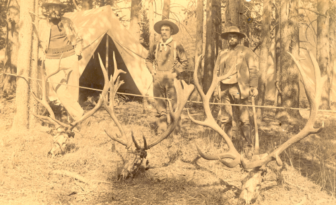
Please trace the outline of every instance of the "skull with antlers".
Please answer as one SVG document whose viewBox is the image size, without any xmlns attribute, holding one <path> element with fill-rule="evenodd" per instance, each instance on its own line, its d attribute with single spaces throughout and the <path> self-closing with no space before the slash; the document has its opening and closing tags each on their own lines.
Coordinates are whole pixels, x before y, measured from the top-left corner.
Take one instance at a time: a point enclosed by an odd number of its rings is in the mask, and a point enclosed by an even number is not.
<svg viewBox="0 0 336 205">
<path fill-rule="evenodd" d="M 212 83 L 207 93 L 204 93 L 198 81 L 197 74 L 197 69 L 201 58 L 196 58 L 194 77 L 195 85 L 202 99 L 203 105 L 205 111 L 206 117 L 205 121 L 200 121 L 196 120 L 188 113 L 190 119 L 197 124 L 209 127 L 216 131 L 219 135 L 223 137 L 229 147 L 229 151 L 221 155 L 216 156 L 205 154 L 197 147 L 197 149 L 201 157 L 207 160 L 220 160 L 226 167 L 233 168 L 240 164 L 242 167 L 248 174 L 242 181 L 242 189 L 239 200 L 248 205 L 257 199 L 262 180 L 262 176 L 266 169 L 267 164 L 272 161 L 275 160 L 279 166 L 282 166 L 282 162 L 279 156 L 282 152 L 290 146 L 311 134 L 318 133 L 322 128 L 313 128 L 321 96 L 322 85 L 325 80 L 321 78 L 320 70 L 316 60 L 310 52 L 308 52 L 311 59 L 314 65 L 315 77 L 315 90 L 308 80 L 309 78 L 299 62 L 295 57 L 290 54 L 300 71 L 306 93 L 310 103 L 310 116 L 304 128 L 300 132 L 278 147 L 274 151 L 270 153 L 259 154 L 259 139 L 255 139 L 255 147 L 253 155 L 251 158 L 247 158 L 244 154 L 239 154 L 228 135 L 224 131 L 217 123 L 211 113 L 209 101 L 216 85 L 222 80 L 228 77 L 228 75 L 220 76 L 214 75 Z"/>
<path fill-rule="evenodd" d="M 113 140 L 125 146 L 129 150 L 133 142 L 135 147 L 135 151 L 129 151 L 134 155 L 128 162 L 124 163 L 124 166 L 118 178 L 121 179 L 126 179 L 135 175 L 140 168 L 147 156 L 147 150 L 155 146 L 168 137 L 174 130 L 179 123 L 179 121 L 182 111 L 190 96 L 194 89 L 194 85 L 189 85 L 182 81 L 175 79 L 174 84 L 176 90 L 177 98 L 177 106 L 174 111 L 170 101 L 168 101 L 170 110 L 171 122 L 166 131 L 165 131 L 153 142 L 148 145 L 146 139 L 143 135 L 144 146 L 142 147 L 138 144 L 134 137 L 133 132 L 132 133 L 132 142 L 128 143 L 124 141 L 114 137 L 105 130 L 106 134 Z M 115 116 L 111 107 L 108 110 L 111 116 Z M 123 130 L 119 125 L 118 127 L 124 138 L 125 136 Z M 112 117 L 115 123 L 121 125 L 115 117 Z M 148 165 L 148 160 L 146 160 L 146 168 Z"/>
</svg>

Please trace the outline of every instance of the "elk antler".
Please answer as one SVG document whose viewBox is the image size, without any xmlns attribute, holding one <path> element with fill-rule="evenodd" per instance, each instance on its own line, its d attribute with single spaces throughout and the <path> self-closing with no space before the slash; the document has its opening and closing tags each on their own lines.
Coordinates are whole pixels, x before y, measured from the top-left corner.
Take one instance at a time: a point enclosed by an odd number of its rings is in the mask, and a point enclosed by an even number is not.
<svg viewBox="0 0 336 205">
<path fill-rule="evenodd" d="M 313 63 L 314 68 L 315 84 L 314 88 L 308 81 L 309 77 L 306 72 L 302 67 L 300 63 L 293 55 L 288 52 L 293 59 L 297 66 L 301 74 L 304 86 L 310 105 L 310 116 L 305 126 L 299 133 L 292 137 L 276 149 L 270 154 L 266 157 L 260 160 L 250 162 L 245 160 L 242 161 L 242 164 L 245 169 L 249 169 L 261 166 L 275 159 L 278 165 L 281 166 L 282 162 L 279 156 L 283 151 L 293 144 L 301 140 L 311 134 L 320 132 L 323 127 L 318 128 L 314 128 L 314 124 L 318 109 L 321 97 L 322 87 L 328 76 L 324 76 L 322 79 L 318 64 L 315 58 L 309 50 L 308 52 L 309 56 Z"/>
<path fill-rule="evenodd" d="M 79 120 L 76 121 L 71 124 L 67 124 L 59 121 L 55 119 L 55 116 L 48 102 L 47 101 L 47 95 L 46 84 L 48 79 L 52 76 L 56 74 L 60 71 L 66 69 L 60 68 L 60 67 L 62 56 L 61 57 L 59 61 L 58 69 L 54 72 L 45 77 L 43 73 L 42 74 L 42 100 L 38 99 L 34 92 L 33 94 L 34 98 L 44 106 L 48 111 L 51 117 L 47 117 L 33 114 L 35 115 L 34 116 L 42 120 L 47 121 L 52 124 L 57 125 L 59 125 L 68 129 L 70 129 L 71 132 L 73 130 L 72 129 L 78 125 L 78 123 L 86 119 L 95 113 L 100 107 L 101 106 L 108 91 L 109 87 L 108 83 L 106 83 L 105 84 L 102 93 L 98 102 L 93 109 L 88 112 L 82 116 Z M 102 71 L 106 73 L 105 67 L 104 67 L 101 62 L 101 67 Z M 99 58 L 100 60 L 100 55 Z M 106 82 L 106 78 L 105 81 Z"/>
<path fill-rule="evenodd" d="M 201 97 L 206 116 L 206 118 L 203 122 L 194 119 L 190 114 L 188 109 L 188 115 L 192 122 L 211 128 L 221 135 L 227 143 L 229 148 L 228 152 L 218 156 L 206 155 L 196 146 L 199 153 L 202 157 L 208 160 L 221 160 L 222 163 L 231 168 L 237 166 L 240 162 L 240 155 L 234 146 L 232 142 L 228 136 L 221 128 L 217 123 L 211 113 L 210 106 L 210 99 L 213 93 L 216 86 L 221 81 L 229 77 L 234 71 L 233 66 L 226 75 L 219 77 L 215 74 L 213 75 L 213 79 L 210 87 L 207 93 L 205 94 L 202 89 L 199 83 L 197 75 L 198 71 L 198 66 L 202 57 L 195 56 L 195 71 L 193 76 L 196 87 Z M 221 159 L 231 159 L 231 161 L 223 160 Z M 216 73 L 216 71 L 213 72 Z"/>
<path fill-rule="evenodd" d="M 259 154 L 259 158 L 254 158 L 254 160 L 250 161 L 244 158 L 238 153 L 229 137 L 227 135 L 218 125 L 211 114 L 209 103 L 210 98 L 212 94 L 217 83 L 222 80 L 226 78 L 229 74 L 219 77 L 215 74 L 214 74 L 212 83 L 206 95 L 202 90 L 197 78 L 197 66 L 199 63 L 200 58 L 196 58 L 197 64 L 196 62 L 195 67 L 194 80 L 198 91 L 202 97 L 204 109 L 206 114 L 206 118 L 203 122 L 193 119 L 188 112 L 189 117 L 194 123 L 209 127 L 213 129 L 217 132 L 224 138 L 227 143 L 229 147 L 229 151 L 221 155 L 215 156 L 205 154 L 197 147 L 200 156 L 208 160 L 219 160 L 225 165 L 232 168 L 236 166 L 241 163 L 245 169 L 251 169 L 263 166 L 275 159 L 278 165 L 282 165 L 282 162 L 279 156 L 283 151 L 293 144 L 297 142 L 310 134 L 318 133 L 322 128 L 315 128 L 313 127 L 317 113 L 318 107 L 320 100 L 322 87 L 327 77 L 321 78 L 320 70 L 315 58 L 313 57 L 312 53 L 308 51 L 310 57 L 313 63 L 314 67 L 315 75 L 315 89 L 310 85 L 308 81 L 309 77 L 308 76 L 297 59 L 290 54 L 297 66 L 300 71 L 306 92 L 310 105 L 310 116 L 304 128 L 298 133 L 272 152 L 272 153 L 266 156 L 266 154 L 260 155 Z M 227 161 L 226 159 L 232 159 L 231 161 Z"/>
<path fill-rule="evenodd" d="M 194 89 L 194 85 L 190 85 L 186 84 L 182 79 L 182 84 L 176 79 L 174 79 L 174 85 L 176 90 L 177 100 L 177 107 L 174 112 L 170 101 L 167 102 L 169 102 L 171 121 L 166 131 L 165 131 L 160 135 L 158 139 L 151 143 L 147 145 L 147 142 L 144 136 L 144 147 L 140 147 L 135 141 L 132 132 L 133 141 L 137 149 L 140 149 L 147 150 L 153 147 L 158 144 L 163 140 L 167 138 L 173 131 L 178 124 L 178 122 L 184 107 L 186 103 Z M 127 147 L 128 149 L 131 145 L 119 139 L 117 139 L 113 137 L 105 131 L 109 136 L 112 140 L 116 141 L 121 144 Z M 113 109 L 112 110 L 110 106 L 109 111 L 110 115 L 114 114 Z M 115 118 L 114 122 L 118 122 L 116 118 Z"/>
</svg>

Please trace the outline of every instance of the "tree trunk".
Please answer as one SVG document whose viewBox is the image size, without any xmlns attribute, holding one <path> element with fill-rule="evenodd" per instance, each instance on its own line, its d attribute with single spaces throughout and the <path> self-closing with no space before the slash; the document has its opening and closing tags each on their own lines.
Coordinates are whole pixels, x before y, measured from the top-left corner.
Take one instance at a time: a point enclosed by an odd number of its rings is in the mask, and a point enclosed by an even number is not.
<svg viewBox="0 0 336 205">
<path fill-rule="evenodd" d="M 155 43 L 155 39 L 154 22 L 154 0 L 151 0 L 149 3 L 149 12 L 148 16 L 149 20 L 149 34 L 150 32 L 149 41 L 149 49 L 152 49 L 152 48 Z M 151 50 L 149 51 L 152 52 Z"/>
<path fill-rule="evenodd" d="M 203 85 L 203 90 L 206 94 L 211 84 L 212 80 L 214 65 L 214 56 L 215 58 L 214 51 L 214 45 L 215 47 L 213 36 L 213 5 L 212 7 L 213 3 L 214 0 L 207 0 L 206 9 L 207 14 L 206 19 L 206 42 L 205 59 L 204 66 Z"/>
<path fill-rule="evenodd" d="M 299 1 L 295 0 L 292 0 L 291 7 L 291 13 L 289 17 L 289 10 L 290 0 L 281 0 L 281 27 L 280 32 L 281 38 L 280 42 L 281 46 L 280 53 L 280 62 L 281 66 L 280 75 L 280 88 L 282 93 L 281 98 L 281 106 L 284 107 L 299 108 L 299 98 L 300 94 L 299 83 L 299 72 L 293 60 L 287 52 L 291 52 L 295 56 L 299 56 L 299 35 L 298 12 L 298 7 Z M 278 110 L 275 117 L 282 121 L 286 121 L 291 120 L 300 119 L 301 117 L 298 110 Z"/>
<path fill-rule="evenodd" d="M 33 44 L 32 51 L 31 66 L 31 70 L 30 77 L 32 78 L 30 81 L 30 92 L 32 92 L 36 94 L 38 93 L 38 85 L 37 81 L 39 69 L 38 62 L 38 43 L 39 45 L 37 33 L 38 29 L 38 24 L 39 20 L 37 16 L 34 17 L 34 22 L 36 27 L 33 30 Z M 36 124 L 36 120 L 34 115 L 32 113 L 37 114 L 38 108 L 38 102 L 31 96 L 33 95 L 29 95 L 29 129 L 33 129 L 34 128 Z M 38 11 L 39 7 L 38 0 L 35 0 L 35 11 Z"/>
<path fill-rule="evenodd" d="M 215 41 L 215 54 L 213 54 L 217 57 L 219 52 L 222 48 L 220 35 L 221 33 L 221 1 L 219 0 L 213 0 L 213 32 L 213 38 Z"/>
<path fill-rule="evenodd" d="M 20 12 L 19 5 L 17 1 L 10 1 L 9 7 L 7 13 L 7 23 L 8 27 L 7 32 L 7 37 L 6 56 L 4 70 L 5 73 L 8 73 L 15 74 L 17 69 L 17 65 L 18 47 L 19 46 L 18 39 L 18 33 L 20 16 Z M 2 95 L 6 96 L 14 94 L 16 86 L 16 77 L 7 75 L 0 75 L 0 88 L 3 92 Z"/>
<path fill-rule="evenodd" d="M 240 27 L 239 20 L 239 9 L 240 1 L 238 0 L 227 0 L 227 7 L 228 9 L 226 11 L 226 27 L 233 26 L 235 26 Z"/>
<path fill-rule="evenodd" d="M 200 56 L 202 53 L 203 55 L 203 39 L 204 31 L 203 33 L 204 19 L 204 0 L 197 0 L 196 11 L 196 34 L 195 39 L 196 37 L 195 46 L 195 56 Z M 204 71 L 203 60 L 202 60 L 197 69 L 198 69 L 198 79 L 199 81 L 201 86 L 203 86 L 203 84 L 202 80 L 204 75 Z M 201 101 L 201 97 L 196 90 L 194 92 L 191 97 L 197 101 Z"/>
<path fill-rule="evenodd" d="M 162 20 L 167 19 L 169 19 L 170 11 L 170 0 L 164 0 L 164 4 L 162 14 Z"/>
<path fill-rule="evenodd" d="M 139 21 L 141 6 L 141 0 L 132 0 L 131 5 L 131 9 L 130 26 L 129 30 L 140 42 L 140 28 Z"/>
<path fill-rule="evenodd" d="M 34 0 L 24 0 L 26 1 L 21 1 L 20 6 L 20 25 L 21 25 L 19 33 L 19 39 L 20 45 L 18 53 L 18 56 L 20 56 L 20 60 L 17 65 L 17 74 L 23 77 L 27 79 L 20 78 L 17 79 L 16 100 L 16 115 L 15 115 L 12 127 L 12 131 L 20 130 L 20 131 L 24 130 L 28 128 L 28 104 L 29 88 L 28 84 L 27 77 L 29 77 L 30 64 L 32 45 L 32 34 L 33 28 L 32 19 L 28 11 L 34 10 Z"/>
<path fill-rule="evenodd" d="M 257 103 L 259 105 L 265 105 L 266 90 L 267 76 L 268 65 L 268 61 L 270 42 L 270 27 L 271 23 L 270 12 L 270 0 L 264 0 L 263 3 L 263 13 L 262 20 L 261 35 L 261 39 L 262 43 L 260 48 L 261 52 L 259 60 L 259 71 L 260 75 L 258 85 L 258 91 L 259 91 Z M 264 110 L 263 108 L 259 108 L 258 111 L 258 115 L 262 121 Z"/>
<path fill-rule="evenodd" d="M 280 17 L 280 10 L 282 9 L 277 9 L 277 7 L 275 7 L 276 13 L 276 19 L 278 19 L 278 25 L 276 25 L 275 30 L 275 48 L 274 46 L 275 52 L 274 50 L 275 56 L 275 65 L 274 63 L 275 71 L 275 91 L 274 106 L 279 106 L 277 105 L 281 104 L 281 91 L 277 88 L 281 88 L 278 86 L 280 82 L 280 72 L 281 68 L 280 63 L 280 51 L 281 47 L 280 42 L 281 38 L 280 33 L 280 25 L 282 25 L 282 21 Z M 275 4 L 275 0 L 273 0 L 274 2 Z"/>
<path fill-rule="evenodd" d="M 91 0 L 82 0 L 82 10 L 89 10 L 93 8 L 93 1 Z"/>
<path fill-rule="evenodd" d="M 328 70 L 329 48 L 329 39 L 328 35 L 329 29 L 329 12 L 327 12 L 329 8 L 329 0 L 318 0 L 317 3 L 317 12 L 324 15 L 318 15 L 317 18 L 317 42 L 316 53 L 317 61 L 319 65 L 321 72 L 321 76 L 323 77 L 327 75 L 328 75 Z M 330 87 L 330 83 L 328 79 L 324 84 L 321 97 L 321 102 L 320 109 L 330 109 L 328 99 L 328 95 Z"/>
<path fill-rule="evenodd" d="M 330 22 L 329 29 L 329 41 L 330 57 L 329 72 L 328 77 L 329 75 L 329 80 L 330 86 L 328 94 L 329 107 L 331 108 L 332 99 L 332 95 L 333 81 L 334 71 L 336 55 L 335 51 L 336 41 L 336 19 L 334 15 L 330 15 L 329 24 Z M 335 8 L 335 2 L 334 0 L 330 6 L 330 7 L 333 11 Z"/>
</svg>

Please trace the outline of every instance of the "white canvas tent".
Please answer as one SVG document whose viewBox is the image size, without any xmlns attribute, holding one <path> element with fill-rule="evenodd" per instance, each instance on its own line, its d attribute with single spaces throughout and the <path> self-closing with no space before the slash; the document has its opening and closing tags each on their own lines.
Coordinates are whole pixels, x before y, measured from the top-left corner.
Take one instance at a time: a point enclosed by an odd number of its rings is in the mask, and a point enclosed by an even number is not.
<svg viewBox="0 0 336 205">
<path fill-rule="evenodd" d="M 139 42 L 120 22 L 117 16 L 115 15 L 110 6 L 106 6 L 95 9 L 71 13 L 66 13 L 65 16 L 71 19 L 74 23 L 79 33 L 83 38 L 83 48 L 82 58 L 79 63 L 79 68 L 81 76 L 80 82 L 81 86 L 96 85 L 103 85 L 103 77 L 99 65 L 98 52 L 105 64 L 108 60 L 108 65 L 109 77 L 113 72 L 114 68 L 113 61 L 113 52 L 115 55 L 118 67 L 119 68 L 127 72 L 127 74 L 122 74 L 120 78 L 126 82 L 120 89 L 121 91 L 138 94 L 153 96 L 152 81 L 152 77 L 144 62 L 147 55 L 147 51 Z M 106 46 L 108 40 L 108 50 L 106 53 Z"/>
</svg>

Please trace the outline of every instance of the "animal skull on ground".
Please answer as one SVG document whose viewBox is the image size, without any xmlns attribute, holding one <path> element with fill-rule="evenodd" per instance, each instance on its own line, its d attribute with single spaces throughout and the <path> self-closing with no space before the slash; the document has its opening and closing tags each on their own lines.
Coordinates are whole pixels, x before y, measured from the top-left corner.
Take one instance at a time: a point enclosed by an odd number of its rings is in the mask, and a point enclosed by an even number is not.
<svg viewBox="0 0 336 205">
<path fill-rule="evenodd" d="M 126 179 L 133 176 L 140 170 L 143 163 L 145 162 L 145 167 L 148 167 L 148 160 L 144 161 L 147 156 L 147 150 L 148 150 L 158 144 L 169 136 L 174 130 L 178 126 L 180 117 L 183 109 L 189 98 L 194 89 L 194 85 L 189 85 L 182 81 L 175 79 L 174 84 L 176 90 L 177 100 L 177 106 L 175 112 L 169 100 L 169 111 L 170 109 L 171 122 L 168 127 L 166 131 L 165 131 L 159 136 L 157 140 L 147 145 L 147 140 L 143 136 L 144 146 L 142 147 L 138 144 L 134 137 L 133 132 L 132 133 L 132 141 L 135 146 L 135 150 L 131 150 L 132 143 L 128 143 L 120 139 L 113 137 L 110 133 L 105 130 L 106 134 L 113 140 L 125 146 L 133 156 L 125 163 L 123 168 L 118 178 L 121 179 Z M 117 124 L 121 134 L 125 139 L 125 135 L 123 130 L 114 114 L 113 108 L 113 104 L 111 102 L 110 106 L 104 105 L 105 108 L 109 113 L 116 124 Z M 114 96 L 114 94 L 112 92 L 111 96 Z"/>
</svg>

